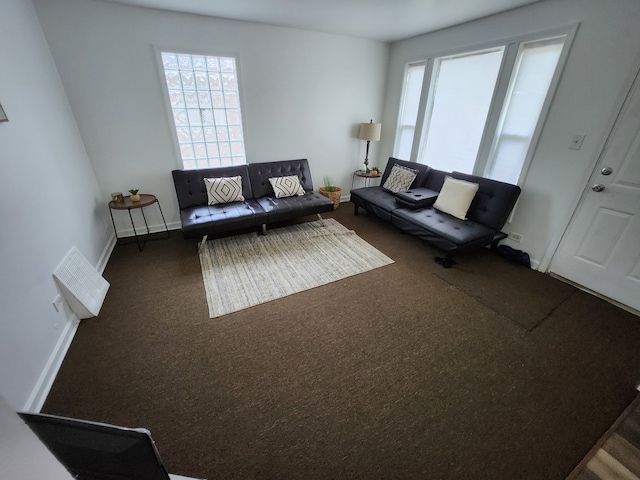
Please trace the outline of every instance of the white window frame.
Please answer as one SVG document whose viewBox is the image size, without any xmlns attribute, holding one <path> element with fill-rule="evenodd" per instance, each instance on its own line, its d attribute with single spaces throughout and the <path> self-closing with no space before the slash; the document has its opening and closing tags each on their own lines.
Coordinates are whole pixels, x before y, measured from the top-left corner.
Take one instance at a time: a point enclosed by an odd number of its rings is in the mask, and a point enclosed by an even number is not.
<svg viewBox="0 0 640 480">
<path fill-rule="evenodd" d="M 419 107 L 416 114 L 416 118 L 413 124 L 402 123 L 401 121 L 404 116 L 404 112 L 406 108 L 406 103 L 408 79 L 408 75 L 411 69 L 422 65 L 426 71 L 427 66 L 427 62 L 423 60 L 422 61 L 410 62 L 405 65 L 405 70 L 403 76 L 403 85 L 399 107 L 398 114 L 398 120 L 396 128 L 396 134 L 394 142 L 394 156 L 397 156 L 397 151 L 399 147 L 399 142 L 404 130 L 413 129 L 413 138 L 415 138 L 415 133 L 417 126 L 417 122 L 420 115 Z M 423 83 L 424 81 L 424 75 L 423 77 Z"/>
<path fill-rule="evenodd" d="M 422 60 L 426 63 L 418 113 L 414 133 L 413 144 L 409 160 L 417 163 L 422 143 L 422 131 L 428 113 L 432 107 L 433 100 L 429 94 L 435 81 L 434 74 L 434 66 L 437 59 L 447 57 L 504 46 L 505 49 L 485 127 L 472 173 L 479 176 L 484 176 L 487 169 L 487 164 L 494 142 L 494 137 L 499 125 L 512 78 L 520 44 L 535 41 L 562 36 L 566 37 L 556 68 L 548 89 L 547 94 L 539 115 L 517 183 L 521 186 L 524 184 L 540 136 L 578 28 L 579 23 L 567 26 L 538 32 L 531 34 L 474 45 L 470 45 L 463 48 L 435 53 Z M 413 60 L 405 65 L 420 63 L 420 60 Z M 403 80 L 402 102 L 404 99 L 404 90 L 405 82 Z M 400 115 L 396 121 L 399 123 Z"/>
<path fill-rule="evenodd" d="M 180 143 L 177 137 L 176 126 L 173 117 L 173 112 L 169 97 L 169 89 L 167 85 L 164 66 L 162 56 L 163 53 L 174 53 L 195 56 L 227 58 L 233 58 L 235 61 L 235 71 L 238 90 L 238 99 L 240 115 L 240 126 L 242 133 L 242 139 L 244 151 L 245 163 L 248 163 L 246 159 L 247 155 L 243 112 L 245 111 L 242 90 L 242 78 L 239 54 L 236 52 L 223 52 L 219 51 L 215 52 L 193 49 L 191 48 L 187 49 L 179 47 L 167 47 L 153 46 L 155 54 L 159 76 L 164 94 L 163 102 L 165 106 L 166 115 L 168 116 L 170 134 L 173 143 L 176 163 L 180 169 L 185 169 L 180 148 Z"/>
</svg>

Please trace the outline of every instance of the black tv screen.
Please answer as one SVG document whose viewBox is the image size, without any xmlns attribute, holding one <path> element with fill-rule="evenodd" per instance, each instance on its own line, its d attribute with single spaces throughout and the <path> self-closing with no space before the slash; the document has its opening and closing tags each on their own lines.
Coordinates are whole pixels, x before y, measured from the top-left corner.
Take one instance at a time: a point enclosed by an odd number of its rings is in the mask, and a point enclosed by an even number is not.
<svg viewBox="0 0 640 480">
<path fill-rule="evenodd" d="M 43 414 L 19 413 L 22 419 L 74 477 L 83 480 L 169 480 L 169 476 L 161 460 L 149 431 L 145 429 L 133 429 L 93 422 Z"/>
</svg>

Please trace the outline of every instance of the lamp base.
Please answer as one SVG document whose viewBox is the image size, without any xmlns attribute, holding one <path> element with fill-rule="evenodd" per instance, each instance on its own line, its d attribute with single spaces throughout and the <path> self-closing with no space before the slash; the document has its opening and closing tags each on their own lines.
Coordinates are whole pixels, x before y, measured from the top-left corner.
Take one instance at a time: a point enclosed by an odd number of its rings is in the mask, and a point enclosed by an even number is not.
<svg viewBox="0 0 640 480">
<path fill-rule="evenodd" d="M 371 141 L 367 140 L 366 147 L 366 153 L 364 162 L 365 170 L 367 174 L 371 172 L 371 171 L 368 167 L 368 158 L 370 142 Z"/>
</svg>

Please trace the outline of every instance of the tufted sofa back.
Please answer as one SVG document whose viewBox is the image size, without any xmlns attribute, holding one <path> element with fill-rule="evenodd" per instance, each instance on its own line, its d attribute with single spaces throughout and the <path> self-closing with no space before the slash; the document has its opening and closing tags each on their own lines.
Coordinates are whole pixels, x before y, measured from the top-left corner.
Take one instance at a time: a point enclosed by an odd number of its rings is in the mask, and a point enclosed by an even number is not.
<svg viewBox="0 0 640 480">
<path fill-rule="evenodd" d="M 207 192 L 204 181 L 205 178 L 215 178 L 241 176 L 242 182 L 243 196 L 247 199 L 255 198 L 252 191 L 247 165 L 241 165 L 237 166 L 190 170 L 173 170 L 172 174 L 177 195 L 178 202 L 181 210 L 186 208 L 208 204 Z"/>
<path fill-rule="evenodd" d="M 267 197 L 271 197 L 275 194 L 268 178 L 297 175 L 300 180 L 302 186 L 306 193 L 314 190 L 310 171 L 307 159 L 299 159 L 297 160 L 280 161 L 261 163 L 254 163 L 248 165 L 250 179 L 252 188 L 255 198 Z"/>
<path fill-rule="evenodd" d="M 387 164 L 381 179 L 380 185 L 384 185 L 391 171 L 394 164 L 395 164 L 419 171 L 411 186 L 413 188 L 423 186 L 424 182 L 431 168 L 426 165 L 398 159 L 393 157 L 389 157 Z"/>
<path fill-rule="evenodd" d="M 498 231 L 503 227 L 515 204 L 520 194 L 521 190 L 518 186 L 486 178 L 454 171 L 450 175 L 454 178 L 463 180 L 479 184 L 479 188 L 469 209 L 467 215 L 468 219 L 485 225 Z"/>
</svg>

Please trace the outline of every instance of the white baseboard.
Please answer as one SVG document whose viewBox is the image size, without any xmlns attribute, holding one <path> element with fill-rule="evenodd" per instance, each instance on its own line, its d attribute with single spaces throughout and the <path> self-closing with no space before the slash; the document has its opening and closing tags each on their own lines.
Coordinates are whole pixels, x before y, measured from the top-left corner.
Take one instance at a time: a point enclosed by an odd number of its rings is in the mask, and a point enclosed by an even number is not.
<svg viewBox="0 0 640 480">
<path fill-rule="evenodd" d="M 39 413 L 45 401 L 66 354 L 76 333 L 79 324 L 79 320 L 75 314 L 71 313 L 70 316 L 65 323 L 64 328 L 52 353 L 33 390 L 29 398 L 23 407 L 23 411 Z"/>
<path fill-rule="evenodd" d="M 97 271 L 101 274 L 103 274 L 109 259 L 114 248 L 116 244 L 116 239 L 115 235 L 111 235 L 111 236 L 104 249 L 102 254 L 97 263 L 95 267 Z"/>
<path fill-rule="evenodd" d="M 23 407 L 23 411 L 39 413 L 46 399 L 73 339 L 79 325 L 80 321 L 76 315 L 66 307 L 63 311 L 67 317 L 63 329 L 57 343 L 46 364 L 29 398 Z M 95 267 L 101 275 L 104 271 L 116 244 L 116 239 L 115 235 L 111 235 Z"/>
<path fill-rule="evenodd" d="M 149 233 L 158 233 L 165 232 L 165 224 L 157 224 L 155 225 L 149 225 Z M 129 229 L 118 230 L 118 238 L 127 237 L 134 237 L 134 232 L 133 228 L 127 228 Z M 181 229 L 181 223 L 179 222 L 167 223 L 167 229 L 172 230 Z M 142 236 L 146 235 L 146 228 L 136 228 L 138 236 Z"/>
</svg>

